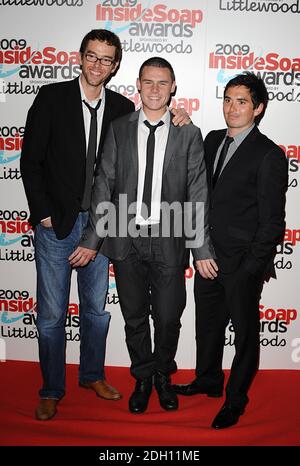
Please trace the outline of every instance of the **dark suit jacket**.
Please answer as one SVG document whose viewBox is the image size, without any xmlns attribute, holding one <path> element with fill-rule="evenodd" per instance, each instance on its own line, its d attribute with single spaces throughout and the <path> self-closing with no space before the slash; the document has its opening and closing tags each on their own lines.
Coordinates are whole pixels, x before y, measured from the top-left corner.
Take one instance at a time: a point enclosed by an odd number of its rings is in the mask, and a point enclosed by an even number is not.
<svg viewBox="0 0 300 466">
<path fill-rule="evenodd" d="M 204 142 L 210 197 L 210 209 L 209 214 L 210 234 L 221 272 L 228 273 L 235 271 L 240 265 L 251 274 L 258 275 L 265 274 L 276 253 L 276 245 L 282 241 L 285 229 L 285 195 L 288 183 L 288 171 L 286 158 L 284 153 L 278 146 L 259 131 L 255 126 L 238 148 L 221 173 L 214 190 L 212 190 L 212 179 L 214 162 L 218 147 L 225 136 L 226 130 L 213 131 L 208 134 Z"/>
<path fill-rule="evenodd" d="M 102 241 L 97 234 L 96 225 L 101 216 L 95 212 L 99 202 L 111 201 L 116 207 L 118 219 L 119 211 L 126 215 L 126 226 L 135 219 L 135 210 L 128 214 L 125 208 L 119 206 L 119 194 L 126 194 L 128 205 L 137 201 L 138 168 L 138 145 L 137 141 L 139 112 L 136 112 L 116 120 L 110 126 L 105 143 L 100 165 L 96 175 L 93 192 L 89 224 L 79 245 L 93 249 L 96 249 Z M 204 201 L 207 211 L 207 186 L 202 137 L 199 129 L 192 124 L 181 127 L 175 127 L 171 122 L 167 143 L 163 169 L 161 201 L 171 204 L 177 200 L 179 208 L 174 213 L 176 226 L 183 222 L 183 206 L 184 202 L 192 201 L 194 208 L 196 202 Z M 188 262 L 187 256 L 189 252 L 186 246 L 185 236 L 175 237 L 172 227 L 169 237 L 163 237 L 161 241 L 162 247 L 162 253 L 166 264 L 173 266 L 185 264 Z M 132 237 L 128 235 L 121 236 L 120 232 L 117 232 L 116 237 L 108 236 L 104 241 L 101 252 L 113 260 L 124 260 L 131 249 Z M 213 256 L 213 251 L 211 247 L 206 226 L 202 232 L 204 236 L 204 243 L 192 249 L 195 259 L 209 258 Z M 103 235 L 105 225 L 99 222 L 97 228 L 98 234 Z M 191 213 L 195 219 L 195 210 Z M 204 227 L 202 222 L 198 228 Z"/>
<path fill-rule="evenodd" d="M 30 211 L 30 222 L 33 227 L 42 219 L 51 216 L 54 230 L 58 239 L 66 237 L 70 232 L 78 216 L 85 182 L 86 144 L 81 97 L 78 78 L 70 81 L 53 84 L 42 87 L 28 113 L 21 157 L 21 171 Z M 110 122 L 114 119 L 135 110 L 133 103 L 119 94 L 106 89 L 106 97 L 102 128 L 98 151 L 98 158 L 102 151 L 104 139 Z"/>
</svg>

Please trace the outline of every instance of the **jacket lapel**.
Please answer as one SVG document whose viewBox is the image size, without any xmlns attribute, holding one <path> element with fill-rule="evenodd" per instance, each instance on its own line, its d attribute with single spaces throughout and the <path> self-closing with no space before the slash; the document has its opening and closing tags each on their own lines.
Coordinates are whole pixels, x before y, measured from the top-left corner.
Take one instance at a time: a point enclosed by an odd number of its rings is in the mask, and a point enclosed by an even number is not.
<svg viewBox="0 0 300 466">
<path fill-rule="evenodd" d="M 209 191 L 210 192 L 214 191 L 213 190 L 212 183 L 214 164 L 218 148 L 220 146 L 221 142 L 225 136 L 226 132 L 226 130 L 220 130 L 214 134 L 208 142 L 207 138 L 204 142 L 205 160 L 206 164 L 207 176 Z"/>
<path fill-rule="evenodd" d="M 131 157 L 136 176 L 137 176 L 138 172 L 138 144 L 137 140 L 138 134 L 138 123 L 139 115 L 140 111 L 138 109 L 138 111 L 131 113 L 129 119 L 129 125 L 128 130 L 130 145 L 130 157 Z"/>
<path fill-rule="evenodd" d="M 170 114 L 171 119 L 170 124 L 169 132 L 167 142 L 164 160 L 163 171 L 164 175 L 168 167 L 173 154 L 175 150 L 177 144 L 178 134 L 179 134 L 178 127 L 175 127 L 172 123 L 172 114 Z"/>
<path fill-rule="evenodd" d="M 66 98 L 67 102 L 66 103 L 69 109 L 69 120 L 68 124 L 72 126 L 74 137 L 75 142 L 76 140 L 76 153 L 85 158 L 86 152 L 86 139 L 85 134 L 83 114 L 81 96 L 79 85 L 79 77 L 71 81 L 70 91 Z"/>
<path fill-rule="evenodd" d="M 105 106 L 103 115 L 101 133 L 97 154 L 97 158 L 101 155 L 107 130 L 110 123 L 112 121 L 114 117 L 113 110 L 114 107 L 112 101 L 111 94 L 107 91 L 109 90 L 105 89 Z"/>
<path fill-rule="evenodd" d="M 246 158 L 248 157 L 250 152 L 251 152 L 251 145 L 254 141 L 256 137 L 258 130 L 256 126 L 252 129 L 252 130 L 247 136 L 234 153 L 233 155 L 225 166 L 220 175 L 216 184 L 215 190 L 216 189 L 221 185 L 222 181 L 228 172 L 228 170 L 232 170 L 235 164 L 239 161 L 241 157 L 245 157 Z"/>
<path fill-rule="evenodd" d="M 137 143 L 138 128 L 139 110 L 130 115 L 129 119 L 129 123 L 128 132 L 130 144 L 130 149 L 133 167 L 137 175 L 138 172 L 138 141 Z M 164 161 L 163 170 L 163 174 L 165 174 L 173 154 L 176 148 L 178 136 L 179 132 L 177 126 L 176 128 L 171 122 L 168 137 Z"/>
</svg>

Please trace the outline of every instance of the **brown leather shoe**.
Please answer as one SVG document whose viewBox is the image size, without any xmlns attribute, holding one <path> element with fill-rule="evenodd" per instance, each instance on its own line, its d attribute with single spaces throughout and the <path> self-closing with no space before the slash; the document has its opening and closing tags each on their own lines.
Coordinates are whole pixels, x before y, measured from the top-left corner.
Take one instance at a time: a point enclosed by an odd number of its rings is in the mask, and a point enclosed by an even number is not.
<svg viewBox="0 0 300 466">
<path fill-rule="evenodd" d="M 36 419 L 41 420 L 49 420 L 55 416 L 57 412 L 57 411 L 56 407 L 59 401 L 58 399 L 42 399 L 41 398 L 40 403 L 35 412 L 36 418 Z"/>
<path fill-rule="evenodd" d="M 97 396 L 107 400 L 118 400 L 122 398 L 122 395 L 113 387 L 108 384 L 107 384 L 105 380 L 97 380 L 99 381 L 91 382 L 80 382 L 79 385 L 80 387 L 88 389 L 92 389 L 96 394 Z"/>
</svg>

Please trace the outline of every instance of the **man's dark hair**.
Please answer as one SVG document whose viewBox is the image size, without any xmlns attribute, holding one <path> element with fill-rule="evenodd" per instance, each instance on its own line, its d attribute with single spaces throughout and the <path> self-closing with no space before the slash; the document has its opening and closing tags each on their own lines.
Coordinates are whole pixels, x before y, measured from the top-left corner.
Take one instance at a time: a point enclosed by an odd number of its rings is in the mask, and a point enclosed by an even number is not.
<svg viewBox="0 0 300 466">
<path fill-rule="evenodd" d="M 86 52 L 87 45 L 90 40 L 96 40 L 107 43 L 109 45 L 116 47 L 115 58 L 115 62 L 120 62 L 122 57 L 122 49 L 120 40 L 118 36 L 112 32 L 108 30 L 104 29 L 94 29 L 86 34 L 81 43 L 79 52 L 80 50 L 81 56 Z"/>
<path fill-rule="evenodd" d="M 169 69 L 170 71 L 172 82 L 175 81 L 175 74 L 173 68 L 169 62 L 163 58 L 159 57 L 153 57 L 151 58 L 146 60 L 141 66 L 139 72 L 139 79 L 141 79 L 143 71 L 143 70 L 146 66 L 150 66 Z"/>
<path fill-rule="evenodd" d="M 236 76 L 227 83 L 224 92 L 224 98 L 229 87 L 233 87 L 240 86 L 244 86 L 249 89 L 254 110 L 262 103 L 263 105 L 263 111 L 259 115 L 255 117 L 255 123 L 258 125 L 265 113 L 268 103 L 269 98 L 267 89 L 262 79 L 251 72 L 245 72 Z"/>
</svg>

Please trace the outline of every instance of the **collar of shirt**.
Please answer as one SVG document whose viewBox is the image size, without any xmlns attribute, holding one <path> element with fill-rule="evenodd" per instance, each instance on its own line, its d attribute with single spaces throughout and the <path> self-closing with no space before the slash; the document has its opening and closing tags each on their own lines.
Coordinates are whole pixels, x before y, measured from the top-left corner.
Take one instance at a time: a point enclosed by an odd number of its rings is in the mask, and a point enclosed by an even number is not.
<svg viewBox="0 0 300 466">
<path fill-rule="evenodd" d="M 237 135 L 233 137 L 233 143 L 231 144 L 230 145 L 225 159 L 223 165 L 221 172 L 227 164 L 238 148 L 239 146 L 244 140 L 252 130 L 254 128 L 255 124 L 253 124 L 248 128 L 243 131 Z M 228 130 L 227 130 L 226 134 L 219 147 L 217 151 L 217 152 L 214 163 L 214 172 L 215 172 L 220 155 L 222 148 L 223 147 L 225 142 L 226 136 L 230 136 L 228 134 Z"/>
<path fill-rule="evenodd" d="M 169 130 L 170 122 L 170 114 L 169 110 L 166 111 L 162 117 L 155 121 L 150 121 L 145 114 L 142 108 L 140 110 L 138 125 L 144 127 L 149 133 L 149 131 L 145 124 L 144 123 L 145 120 L 148 120 L 151 125 L 155 125 L 160 122 L 158 121 L 163 121 L 168 130 Z M 162 126 L 163 127 L 158 128 L 158 130 L 159 130 L 164 127 Z"/>
<path fill-rule="evenodd" d="M 81 78 L 79 78 L 79 84 L 81 96 L 81 100 L 83 101 L 84 100 L 88 103 L 93 107 L 96 107 L 97 103 L 98 103 L 99 99 L 102 99 L 101 105 L 103 109 L 104 108 L 105 102 L 105 90 L 104 85 L 102 88 L 100 92 L 100 94 L 98 98 L 92 101 L 88 100 L 84 92 L 84 90 L 81 82 Z M 83 104 L 85 108 L 87 107 Z"/>
<path fill-rule="evenodd" d="M 244 140 L 252 130 L 254 128 L 255 124 L 253 123 L 251 126 L 240 133 L 233 137 L 236 148 L 240 147 L 239 146 Z M 228 130 L 226 133 L 226 136 L 228 136 Z M 224 140 L 225 142 L 225 137 Z"/>
<path fill-rule="evenodd" d="M 99 109 L 97 112 L 97 147 L 99 147 L 100 138 L 101 134 L 103 117 L 104 113 L 105 103 L 105 89 L 103 86 L 100 93 L 99 98 L 89 102 L 85 95 L 81 81 L 79 78 L 79 84 L 82 102 L 82 107 L 84 127 L 86 144 L 86 151 L 88 148 L 88 144 L 90 127 L 91 115 L 89 110 L 82 100 L 84 100 L 89 103 L 92 107 L 96 106 L 101 97 L 101 104 Z"/>
</svg>

